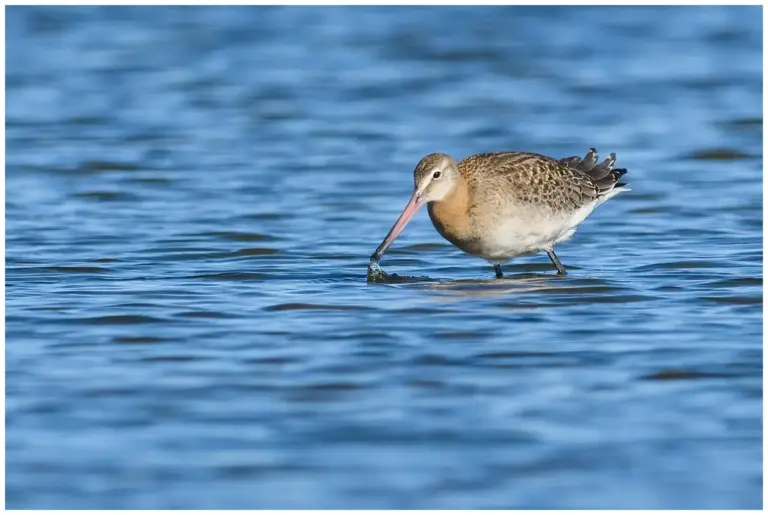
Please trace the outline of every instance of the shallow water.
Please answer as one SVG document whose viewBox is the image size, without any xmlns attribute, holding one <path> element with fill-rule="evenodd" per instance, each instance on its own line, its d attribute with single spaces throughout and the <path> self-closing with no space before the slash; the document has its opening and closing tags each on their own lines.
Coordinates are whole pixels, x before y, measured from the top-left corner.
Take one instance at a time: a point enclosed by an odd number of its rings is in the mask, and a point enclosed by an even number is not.
<svg viewBox="0 0 768 515">
<path fill-rule="evenodd" d="M 11 8 L 7 9 L 6 200 L 6 499 L 11 508 L 760 508 L 762 496 L 762 36 L 760 8 Z M 571 275 L 558 278 L 545 254 L 514 260 L 497 281 L 489 264 L 463 254 L 440 238 L 423 211 L 382 259 L 385 271 L 429 279 L 393 284 L 366 284 L 367 262 L 411 194 L 413 167 L 422 155 L 438 150 L 460 157 L 476 152 L 521 149 L 561 157 L 583 153 L 590 147 L 616 153 L 633 189 L 598 208 L 558 253 Z"/>
</svg>

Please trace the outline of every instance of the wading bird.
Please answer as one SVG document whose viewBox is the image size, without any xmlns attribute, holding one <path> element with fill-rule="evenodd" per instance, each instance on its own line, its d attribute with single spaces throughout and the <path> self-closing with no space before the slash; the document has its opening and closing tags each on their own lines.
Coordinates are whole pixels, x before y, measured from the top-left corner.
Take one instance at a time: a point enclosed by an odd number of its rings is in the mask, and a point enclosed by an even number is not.
<svg viewBox="0 0 768 515">
<path fill-rule="evenodd" d="M 615 153 L 598 165 L 597 151 L 592 147 L 583 159 L 577 156 L 559 159 L 528 152 L 504 152 L 476 154 L 457 162 L 447 154 L 435 153 L 423 157 L 414 170 L 414 192 L 404 210 L 381 244 L 371 256 L 371 267 L 378 267 L 378 261 L 422 205 L 427 204 L 430 218 L 437 231 L 446 239 L 466 253 L 484 259 L 493 265 L 497 277 L 503 277 L 501 265 L 517 256 L 543 251 L 547 253 L 560 275 L 568 273 L 554 252 L 554 245 L 571 237 L 578 226 L 596 207 L 620 192 L 629 190 L 625 183 L 618 182 L 627 170 L 613 168 L 616 158 Z"/>
</svg>

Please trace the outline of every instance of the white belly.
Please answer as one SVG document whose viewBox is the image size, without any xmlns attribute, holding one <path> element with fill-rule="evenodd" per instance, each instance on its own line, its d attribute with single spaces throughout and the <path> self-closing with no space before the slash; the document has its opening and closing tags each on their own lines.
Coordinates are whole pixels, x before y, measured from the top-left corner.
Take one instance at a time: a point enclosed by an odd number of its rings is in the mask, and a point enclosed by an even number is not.
<svg viewBox="0 0 768 515">
<path fill-rule="evenodd" d="M 494 264 L 502 264 L 517 256 L 533 253 L 552 248 L 555 243 L 566 240 L 572 236 L 575 231 L 577 225 L 584 221 L 594 208 L 597 203 L 591 203 L 570 214 L 536 213 L 518 214 L 498 220 L 495 226 L 487 233 L 488 237 L 484 238 L 480 247 L 482 252 L 480 256 Z"/>
</svg>

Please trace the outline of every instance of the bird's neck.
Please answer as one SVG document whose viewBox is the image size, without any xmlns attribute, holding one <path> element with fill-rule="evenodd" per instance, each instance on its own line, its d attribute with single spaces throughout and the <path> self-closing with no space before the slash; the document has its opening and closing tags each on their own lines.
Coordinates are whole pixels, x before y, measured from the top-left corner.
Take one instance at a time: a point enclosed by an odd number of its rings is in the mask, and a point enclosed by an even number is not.
<svg viewBox="0 0 768 515">
<path fill-rule="evenodd" d="M 431 202 L 428 206 L 429 215 L 438 232 L 451 242 L 467 238 L 471 233 L 471 228 L 469 212 L 470 202 L 470 197 L 467 183 L 461 176 L 449 194 L 445 196 L 442 200 Z"/>
</svg>

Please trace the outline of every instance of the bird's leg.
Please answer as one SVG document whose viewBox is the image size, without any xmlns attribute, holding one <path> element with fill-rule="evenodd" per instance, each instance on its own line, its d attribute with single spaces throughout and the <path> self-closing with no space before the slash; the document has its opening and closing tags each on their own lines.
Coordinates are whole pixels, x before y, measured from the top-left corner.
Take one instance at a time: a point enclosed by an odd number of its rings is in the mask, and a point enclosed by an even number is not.
<svg viewBox="0 0 768 515">
<path fill-rule="evenodd" d="M 496 264 L 494 265 L 494 269 L 496 276 L 496 278 L 503 278 L 503 274 L 501 268 L 502 267 L 498 264 Z"/>
<path fill-rule="evenodd" d="M 555 253 L 553 248 L 551 249 L 546 249 L 546 251 L 553 264 L 554 264 L 558 271 L 558 275 L 567 275 L 567 272 L 565 268 L 559 260 Z"/>
</svg>

